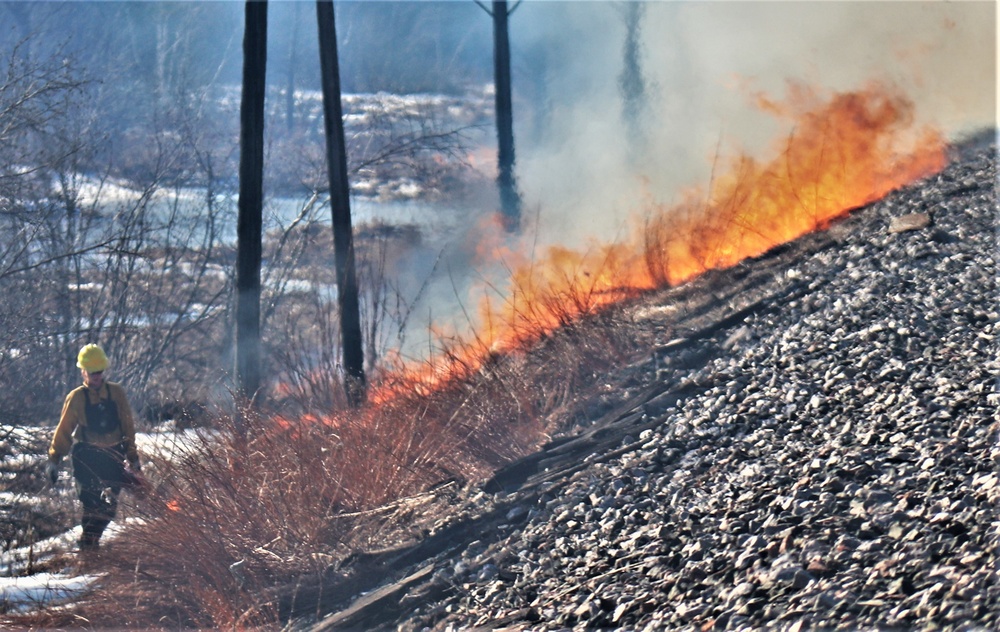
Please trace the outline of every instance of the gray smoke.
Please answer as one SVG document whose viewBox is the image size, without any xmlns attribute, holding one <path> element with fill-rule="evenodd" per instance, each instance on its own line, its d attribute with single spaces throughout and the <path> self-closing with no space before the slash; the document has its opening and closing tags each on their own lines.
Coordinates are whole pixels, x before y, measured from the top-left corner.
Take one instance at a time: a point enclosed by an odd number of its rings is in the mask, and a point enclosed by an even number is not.
<svg viewBox="0 0 1000 632">
<path fill-rule="evenodd" d="M 578 246 L 590 237 L 608 238 L 624 229 L 626 218 L 653 203 L 671 204 L 686 187 L 706 183 L 717 151 L 745 150 L 752 155 L 761 154 L 771 140 L 789 133 L 776 120 L 754 109 L 748 94 L 759 91 L 781 98 L 790 80 L 832 91 L 857 89 L 872 79 L 895 83 L 915 100 L 919 117 L 954 137 L 995 122 L 996 10 L 992 2 L 646 2 L 633 31 L 622 17 L 622 3 L 604 2 L 525 2 L 510 19 L 514 54 L 519 182 L 529 215 L 537 211 L 541 242 Z M 627 69 L 629 37 L 642 35 L 633 61 L 642 61 L 644 116 L 620 116 L 630 108 L 628 92 L 623 100 L 623 79 L 634 71 Z M 628 140 L 635 135 L 643 139 L 643 151 L 637 156 Z M 638 131 L 629 131 L 630 120 L 643 122 Z"/>
</svg>

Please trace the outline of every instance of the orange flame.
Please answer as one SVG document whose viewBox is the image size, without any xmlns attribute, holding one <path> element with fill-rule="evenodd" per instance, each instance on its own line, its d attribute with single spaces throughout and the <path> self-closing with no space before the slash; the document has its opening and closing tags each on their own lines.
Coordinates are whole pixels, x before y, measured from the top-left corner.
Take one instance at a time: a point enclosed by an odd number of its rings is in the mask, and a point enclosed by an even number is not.
<svg viewBox="0 0 1000 632">
<path fill-rule="evenodd" d="M 939 131 L 914 126 L 914 104 L 893 89 L 874 83 L 859 91 L 835 94 L 824 103 L 815 91 L 793 84 L 784 102 L 757 95 L 757 106 L 765 112 L 793 122 L 792 131 L 772 149 L 773 158 L 764 163 L 742 154 L 727 160 L 722 175 L 714 175 L 706 193 L 694 189 L 675 206 L 651 205 L 644 218 L 635 219 L 630 239 L 604 245 L 595 242 L 581 252 L 554 245 L 535 258 L 489 245 L 510 269 L 510 286 L 503 301 L 485 299 L 480 307 L 480 328 L 470 341 L 456 340 L 437 358 L 418 366 L 401 365 L 373 396 L 376 402 L 404 393 L 432 389 L 441 381 L 474 372 L 489 355 L 523 348 L 554 329 L 596 309 L 650 289 L 682 283 L 710 269 L 726 268 L 814 230 L 826 228 L 831 222 L 905 184 L 939 171 L 946 164 L 946 141 Z"/>
</svg>

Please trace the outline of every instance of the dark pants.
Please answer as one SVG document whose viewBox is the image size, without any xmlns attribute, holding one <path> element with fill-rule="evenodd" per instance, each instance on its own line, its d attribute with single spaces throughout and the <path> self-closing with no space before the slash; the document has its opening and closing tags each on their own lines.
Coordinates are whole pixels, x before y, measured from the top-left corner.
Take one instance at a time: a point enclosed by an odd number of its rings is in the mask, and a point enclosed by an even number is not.
<svg viewBox="0 0 1000 632">
<path fill-rule="evenodd" d="M 124 481 L 124 451 L 120 446 L 100 447 L 87 443 L 79 442 L 73 445 L 72 458 L 74 475 L 79 499 L 83 507 L 82 523 L 81 549 L 96 548 L 100 538 L 108 524 L 116 515 L 119 495 Z"/>
</svg>

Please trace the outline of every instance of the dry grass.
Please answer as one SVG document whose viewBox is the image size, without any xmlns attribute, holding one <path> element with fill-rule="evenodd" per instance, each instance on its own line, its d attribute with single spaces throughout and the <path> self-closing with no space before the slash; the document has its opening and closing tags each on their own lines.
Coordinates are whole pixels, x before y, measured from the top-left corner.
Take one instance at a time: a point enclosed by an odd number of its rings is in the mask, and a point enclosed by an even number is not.
<svg viewBox="0 0 1000 632">
<path fill-rule="evenodd" d="M 552 419 L 564 419 L 577 393 L 596 384 L 610 367 L 639 353 L 642 338 L 616 312 L 608 311 L 581 318 L 554 334 L 542 337 L 531 351 L 477 358 L 477 371 L 457 359 L 473 357 L 453 348 L 456 374 L 430 391 L 401 391 L 375 408 L 323 418 L 307 417 L 291 420 L 249 415 L 244 432 L 229 419 L 219 419 L 214 431 L 202 433 L 180 458 L 147 463 L 146 471 L 157 484 L 143 499 L 125 496 L 124 514 L 135 518 L 90 564 L 107 572 L 98 589 L 73 606 L 71 615 L 62 610 L 33 614 L 29 621 L 44 627 L 75 626 L 84 621 L 95 628 L 274 628 L 280 625 L 291 592 L 336 577 L 338 564 L 353 553 L 382 547 L 412 536 L 411 529 L 398 512 L 378 510 L 396 500 L 418 493 L 443 480 L 475 481 L 536 448 L 545 437 Z"/>
</svg>

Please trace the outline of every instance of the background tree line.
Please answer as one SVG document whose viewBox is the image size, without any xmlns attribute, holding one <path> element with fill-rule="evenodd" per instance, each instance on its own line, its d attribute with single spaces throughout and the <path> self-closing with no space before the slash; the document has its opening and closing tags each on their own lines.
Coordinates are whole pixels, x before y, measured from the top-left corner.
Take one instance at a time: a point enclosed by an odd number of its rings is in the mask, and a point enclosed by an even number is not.
<svg viewBox="0 0 1000 632">
<path fill-rule="evenodd" d="M 228 2 L 94 2 L 0 3 L 0 41 L 7 44 L 46 32 L 46 36 L 32 43 L 34 55 L 60 50 L 90 68 L 104 71 L 131 101 L 148 96 L 175 98 L 190 93 L 191 87 L 219 83 L 239 86 L 242 63 L 243 3 Z M 480 85 L 492 79 L 491 27 L 471 0 L 464 2 L 343 2 L 336 6 L 341 64 L 343 92 L 461 92 L 470 85 Z M 269 5 L 269 82 L 287 87 L 291 74 L 298 89 L 319 90 L 321 86 L 316 72 L 318 49 L 314 6 L 306 2 L 276 2 Z"/>
</svg>

